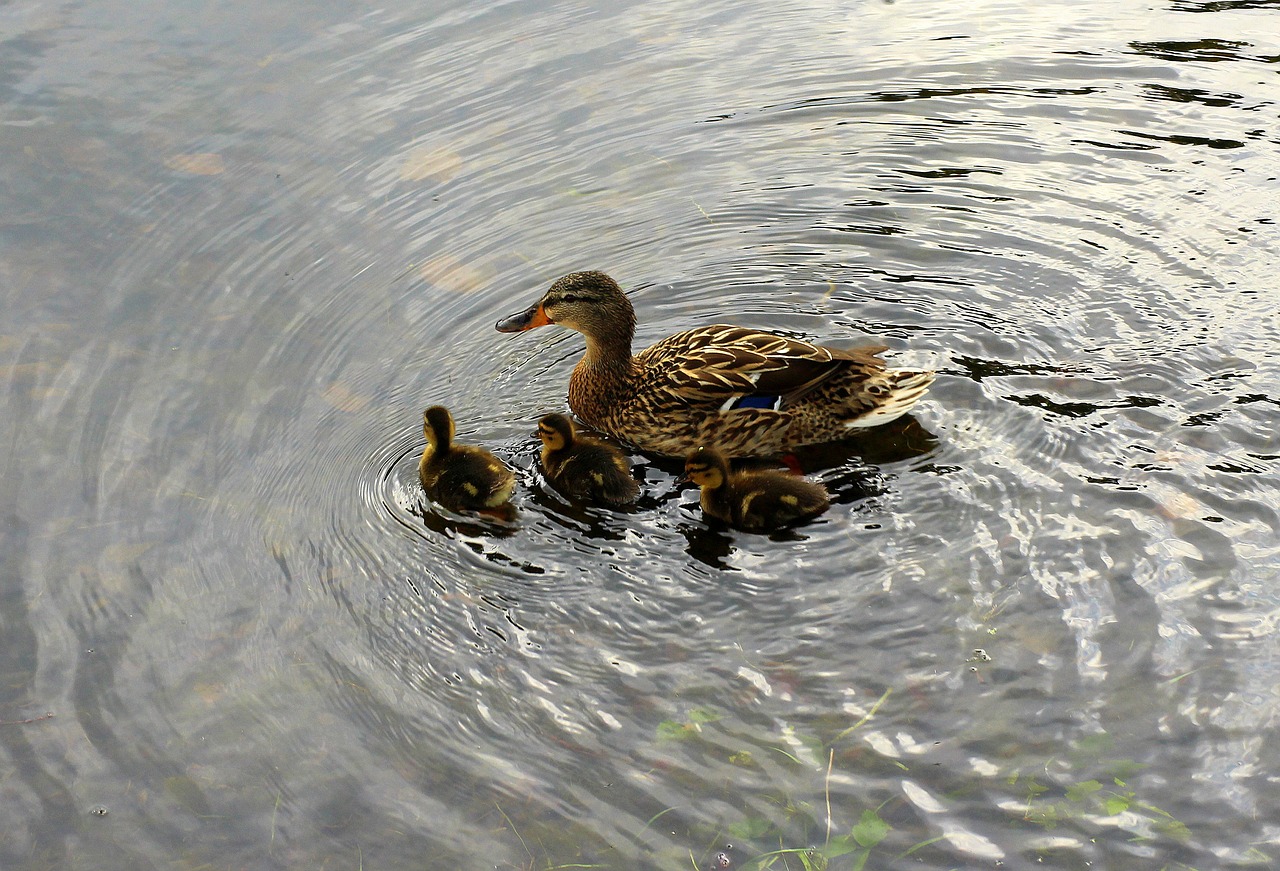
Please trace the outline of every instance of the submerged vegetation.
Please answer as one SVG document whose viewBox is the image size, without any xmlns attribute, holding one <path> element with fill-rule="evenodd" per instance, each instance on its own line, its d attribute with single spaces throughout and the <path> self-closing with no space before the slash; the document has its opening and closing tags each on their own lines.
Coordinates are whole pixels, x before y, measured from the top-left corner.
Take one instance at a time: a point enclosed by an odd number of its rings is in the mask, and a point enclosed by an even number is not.
<svg viewBox="0 0 1280 871">
<path fill-rule="evenodd" d="M 874 752 L 875 741 L 855 739 L 876 730 L 876 720 L 892 698 L 887 689 L 857 721 L 835 730 L 828 721 L 808 733 L 785 723 L 775 735 L 755 735 L 733 731 L 730 715 L 705 704 L 689 707 L 680 717 L 664 719 L 654 727 L 652 751 L 659 758 L 700 755 L 711 766 L 724 762 L 744 775 L 721 783 L 745 810 L 738 817 L 713 824 L 690 815 L 690 806 L 670 806 L 656 812 L 629 841 L 652 844 L 659 830 L 685 842 L 679 849 L 669 842 L 646 854 L 628 855 L 616 845 L 594 853 L 580 841 L 541 822 L 535 847 L 501 808 L 503 823 L 517 837 L 531 869 L 684 867 L 698 871 L 761 871 L 772 869 L 860 871 L 869 867 L 897 867 L 894 863 L 925 850 L 943 850 L 943 862 L 1004 858 L 1004 850 L 983 838 L 949 827 L 943 816 L 928 820 L 919 811 L 938 812 L 950 804 L 973 803 L 980 795 L 1007 826 L 1030 834 L 1030 860 L 1073 851 L 1114 831 L 1129 844 L 1183 845 L 1193 839 L 1191 829 L 1140 785 L 1142 763 L 1107 756 L 1113 744 L 1105 733 L 1083 742 L 1065 758 L 1046 758 L 1031 770 L 1024 766 L 956 780 L 934 798 L 937 776 L 912 777 L 943 763 L 918 761 L 911 764 Z M 642 775 L 648 780 L 697 781 L 673 762 Z M 887 797 L 880 783 L 895 770 L 901 778 L 900 788 Z M 856 803 L 848 799 L 861 780 L 874 795 Z M 1195 866 L 1172 861 L 1156 867 L 1176 871 L 1187 871 Z M 767 785 L 753 792 L 745 782 L 759 776 Z M 1053 838 L 1036 838 L 1034 833 L 1056 831 Z M 701 782 L 688 784 L 690 790 L 707 787 Z"/>
</svg>

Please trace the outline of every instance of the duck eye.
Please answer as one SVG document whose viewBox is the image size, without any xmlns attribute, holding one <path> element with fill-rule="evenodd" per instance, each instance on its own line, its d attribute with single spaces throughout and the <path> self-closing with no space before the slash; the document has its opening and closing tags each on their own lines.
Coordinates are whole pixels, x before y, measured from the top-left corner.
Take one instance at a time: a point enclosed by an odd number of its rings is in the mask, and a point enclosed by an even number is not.
<svg viewBox="0 0 1280 871">
<path fill-rule="evenodd" d="M 575 294 L 570 293 L 562 296 L 561 301 L 565 303 L 573 303 L 578 301 L 579 297 Z"/>
</svg>

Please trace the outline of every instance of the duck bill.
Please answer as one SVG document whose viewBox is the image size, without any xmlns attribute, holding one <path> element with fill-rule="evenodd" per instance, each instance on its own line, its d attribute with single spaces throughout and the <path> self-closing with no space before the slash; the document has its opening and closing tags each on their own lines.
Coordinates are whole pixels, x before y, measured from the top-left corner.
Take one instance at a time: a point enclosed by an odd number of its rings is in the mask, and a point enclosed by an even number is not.
<svg viewBox="0 0 1280 871">
<path fill-rule="evenodd" d="M 495 326 L 497 331 L 507 333 L 521 332 L 553 323 L 547 316 L 541 304 L 538 303 L 523 312 L 503 319 L 497 322 Z"/>
</svg>

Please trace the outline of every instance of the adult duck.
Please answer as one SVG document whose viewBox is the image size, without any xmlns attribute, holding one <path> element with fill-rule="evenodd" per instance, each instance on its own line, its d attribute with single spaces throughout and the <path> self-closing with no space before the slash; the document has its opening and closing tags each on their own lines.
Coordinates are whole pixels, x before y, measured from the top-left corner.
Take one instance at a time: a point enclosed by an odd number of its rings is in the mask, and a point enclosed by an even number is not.
<svg viewBox="0 0 1280 871">
<path fill-rule="evenodd" d="M 637 320 L 631 302 L 612 278 L 595 270 L 562 276 L 530 309 L 497 322 L 500 332 L 518 332 L 553 323 L 580 332 L 586 340 L 585 354 L 572 371 L 568 393 L 569 406 L 586 425 L 652 453 L 680 457 L 699 445 L 713 446 L 732 457 L 781 455 L 802 446 L 840 440 L 861 429 L 889 422 L 908 412 L 935 378 L 931 370 L 888 368 L 878 355 L 885 345 L 841 350 L 755 329 L 718 324 L 690 329 L 667 338 L 634 356 L 631 349 Z"/>
</svg>

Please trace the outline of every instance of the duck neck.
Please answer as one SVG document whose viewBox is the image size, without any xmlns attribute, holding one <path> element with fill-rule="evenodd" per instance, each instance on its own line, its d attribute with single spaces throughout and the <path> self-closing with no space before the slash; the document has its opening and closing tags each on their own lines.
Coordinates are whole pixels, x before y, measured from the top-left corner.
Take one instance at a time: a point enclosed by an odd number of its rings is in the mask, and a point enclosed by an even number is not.
<svg viewBox="0 0 1280 871">
<path fill-rule="evenodd" d="M 586 346 L 583 362 L 594 368 L 608 369 L 615 366 L 625 371 L 630 362 L 635 327 L 633 315 L 622 323 L 600 329 L 594 324 L 584 330 L 580 328 L 585 340 Z"/>
<path fill-rule="evenodd" d="M 586 351 L 580 362 L 581 367 L 591 370 L 598 378 L 614 378 L 625 377 L 630 369 L 631 357 L 629 347 L 614 346 L 610 347 L 594 346 L 589 340 Z"/>
<path fill-rule="evenodd" d="M 612 412 L 625 402 L 633 390 L 634 362 L 631 351 L 635 327 L 634 315 L 628 306 L 614 316 L 572 326 L 583 335 L 586 346 L 584 354 L 572 372 L 569 389 L 569 405 L 580 418 L 591 426 L 616 434 L 610 425 Z"/>
<path fill-rule="evenodd" d="M 424 451 L 424 462 L 429 459 L 434 460 L 439 459 L 449 452 L 451 445 L 450 435 L 447 431 L 431 430 L 426 433 L 427 442 Z"/>
<path fill-rule="evenodd" d="M 726 486 L 724 484 L 714 487 L 702 487 L 699 500 L 702 508 L 709 515 L 728 521 L 734 517 L 734 508 Z"/>
<path fill-rule="evenodd" d="M 602 343 L 587 337 L 587 351 L 572 372 L 569 388 L 569 404 L 579 418 L 593 427 L 616 434 L 609 422 L 610 412 L 624 402 L 631 392 L 632 361 L 629 345 Z"/>
<path fill-rule="evenodd" d="M 562 449 L 544 445 L 541 450 L 541 458 L 543 466 L 549 471 L 553 469 L 559 463 L 559 456 Z"/>
<path fill-rule="evenodd" d="M 600 332 L 583 332 L 586 347 L 584 355 L 575 369 L 575 375 L 581 372 L 581 379 L 593 382 L 602 389 L 616 391 L 626 384 L 631 374 L 632 364 L 631 344 L 635 326 L 629 322 L 619 329 Z"/>
</svg>

